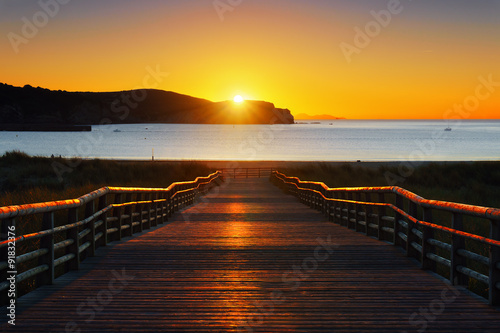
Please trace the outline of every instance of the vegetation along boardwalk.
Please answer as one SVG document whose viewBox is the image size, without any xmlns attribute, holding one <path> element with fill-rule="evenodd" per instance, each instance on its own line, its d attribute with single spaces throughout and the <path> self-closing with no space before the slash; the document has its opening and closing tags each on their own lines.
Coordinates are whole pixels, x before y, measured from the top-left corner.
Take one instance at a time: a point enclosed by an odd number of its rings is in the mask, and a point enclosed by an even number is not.
<svg viewBox="0 0 500 333">
<path fill-rule="evenodd" d="M 438 277 L 423 270 L 398 247 L 330 222 L 324 215 L 302 204 L 293 196 L 284 193 L 265 178 L 244 179 L 229 179 L 193 205 L 174 214 L 166 225 L 96 250 L 96 256 L 81 262 L 81 270 L 68 273 L 57 279 L 55 284 L 44 286 L 19 299 L 15 328 L 4 323 L 1 331 L 38 332 L 469 332 L 500 332 L 500 311 L 461 288 L 456 289 Z"/>
</svg>

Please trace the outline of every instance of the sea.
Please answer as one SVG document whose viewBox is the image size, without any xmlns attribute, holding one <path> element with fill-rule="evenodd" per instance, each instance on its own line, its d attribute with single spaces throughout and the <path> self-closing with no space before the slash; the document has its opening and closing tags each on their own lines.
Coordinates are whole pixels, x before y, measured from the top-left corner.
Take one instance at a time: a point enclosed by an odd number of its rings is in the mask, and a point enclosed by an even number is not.
<svg viewBox="0 0 500 333">
<path fill-rule="evenodd" d="M 297 120 L 293 125 L 235 125 L 145 124 L 103 125 L 92 126 L 92 132 L 0 132 L 0 154 L 15 150 L 35 156 L 53 156 L 126 160 L 202 160 L 281 161 L 461 161 L 500 160 L 500 120 L 455 120 L 451 121 L 427 120 Z"/>
</svg>

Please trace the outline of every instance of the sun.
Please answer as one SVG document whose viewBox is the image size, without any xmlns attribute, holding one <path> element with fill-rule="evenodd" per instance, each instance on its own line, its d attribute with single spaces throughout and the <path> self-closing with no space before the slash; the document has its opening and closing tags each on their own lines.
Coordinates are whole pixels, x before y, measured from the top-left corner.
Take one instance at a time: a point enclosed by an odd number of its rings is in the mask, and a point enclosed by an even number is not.
<svg viewBox="0 0 500 333">
<path fill-rule="evenodd" d="M 236 95 L 233 100 L 234 100 L 235 103 L 241 103 L 245 100 L 244 99 L 241 95 Z"/>
</svg>

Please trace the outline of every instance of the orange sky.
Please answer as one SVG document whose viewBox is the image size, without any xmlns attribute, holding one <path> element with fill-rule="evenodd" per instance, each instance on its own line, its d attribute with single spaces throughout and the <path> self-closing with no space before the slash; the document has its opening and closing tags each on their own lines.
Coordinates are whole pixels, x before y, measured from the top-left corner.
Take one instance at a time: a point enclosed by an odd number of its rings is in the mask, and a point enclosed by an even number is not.
<svg viewBox="0 0 500 333">
<path fill-rule="evenodd" d="M 72 91 L 115 91 L 147 86 L 187 94 L 215 101 L 231 99 L 239 93 L 245 98 L 270 101 L 295 113 L 328 114 L 351 119 L 440 118 L 459 114 L 446 111 L 475 97 L 480 77 L 500 82 L 499 56 L 500 52 L 500 4 L 493 0 L 484 0 L 474 5 L 462 0 L 434 2 L 430 0 L 404 1 L 397 7 L 385 27 L 375 22 L 371 11 L 388 10 L 387 1 L 369 1 L 325 0 L 311 1 L 285 0 L 267 1 L 260 0 L 246 1 L 220 15 L 210 1 L 187 0 L 180 2 L 153 0 L 140 1 L 120 0 L 73 2 L 58 6 L 56 14 L 40 27 L 35 35 L 13 48 L 12 35 L 23 37 L 23 16 L 32 22 L 34 15 L 43 19 L 38 1 L 0 1 L 0 29 L 6 36 L 0 41 L 2 66 L 0 82 L 21 86 L 25 84 Z M 479 88 L 483 98 L 460 118 L 499 118 L 500 85 L 487 88 Z M 340 45 L 355 45 L 356 27 L 364 28 L 368 24 L 379 30 L 348 61 Z M 162 75 L 159 82 L 144 79 L 149 75 L 147 68 L 158 68 L 169 76 Z"/>
</svg>

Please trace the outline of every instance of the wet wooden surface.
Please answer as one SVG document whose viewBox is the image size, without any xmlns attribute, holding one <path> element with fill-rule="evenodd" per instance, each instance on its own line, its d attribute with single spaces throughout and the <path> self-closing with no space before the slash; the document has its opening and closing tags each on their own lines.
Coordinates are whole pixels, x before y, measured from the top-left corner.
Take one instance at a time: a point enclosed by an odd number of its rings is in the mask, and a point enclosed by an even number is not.
<svg viewBox="0 0 500 333">
<path fill-rule="evenodd" d="M 15 332 L 419 332 L 500 332 L 500 312 L 465 291 L 453 289 L 440 279 L 422 270 L 395 247 L 331 223 L 319 213 L 299 203 L 294 197 L 284 194 L 265 179 L 232 179 L 195 205 L 187 208 L 172 217 L 169 224 L 99 250 L 96 257 L 84 260 L 81 271 L 69 273 L 58 279 L 56 285 L 43 287 L 19 300 L 15 329 L 4 324 L 6 316 L 2 316 L 2 331 Z"/>
</svg>

